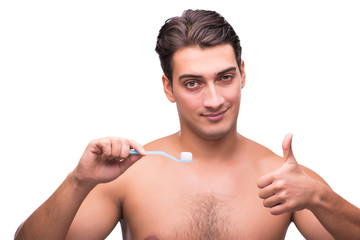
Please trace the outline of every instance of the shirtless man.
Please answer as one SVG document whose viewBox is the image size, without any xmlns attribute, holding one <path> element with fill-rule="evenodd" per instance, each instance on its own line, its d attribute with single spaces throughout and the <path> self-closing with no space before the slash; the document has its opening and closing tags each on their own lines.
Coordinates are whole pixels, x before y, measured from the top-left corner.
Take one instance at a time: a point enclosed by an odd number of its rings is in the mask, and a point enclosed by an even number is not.
<svg viewBox="0 0 360 240">
<path fill-rule="evenodd" d="M 297 163 L 291 149 L 292 135 L 287 135 L 283 142 L 283 157 L 278 156 L 262 146 L 237 133 L 237 120 L 242 92 L 246 79 L 244 62 L 241 58 L 240 41 L 231 26 L 216 12 L 188 10 L 180 17 L 168 20 L 159 32 L 156 50 L 159 54 L 164 74 L 162 78 L 165 94 L 170 101 L 176 103 L 180 122 L 180 132 L 151 142 L 143 147 L 135 141 L 114 137 L 102 138 L 90 142 L 78 164 L 52 196 L 19 227 L 15 239 L 105 239 L 120 220 L 125 239 L 284 239 L 289 224 L 293 221 L 306 239 L 360 239 L 360 210 L 339 196 L 315 173 Z M 178 157 L 182 151 L 192 152 L 194 161 L 190 163 L 175 162 L 161 156 L 145 156 L 145 150 L 161 150 Z M 129 155 L 129 149 L 136 149 L 141 155 Z"/>
</svg>

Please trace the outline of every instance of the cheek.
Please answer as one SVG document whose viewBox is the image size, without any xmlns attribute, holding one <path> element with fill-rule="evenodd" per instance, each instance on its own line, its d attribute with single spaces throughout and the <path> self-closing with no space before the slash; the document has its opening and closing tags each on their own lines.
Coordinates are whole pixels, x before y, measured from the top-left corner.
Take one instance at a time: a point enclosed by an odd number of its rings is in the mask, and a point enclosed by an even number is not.
<svg viewBox="0 0 360 240">
<path fill-rule="evenodd" d="M 200 106 L 201 108 L 201 97 L 197 95 L 186 94 L 181 96 L 176 97 L 176 102 L 179 110 L 180 110 L 183 112 L 187 111 L 196 112 L 196 111 Z"/>
<path fill-rule="evenodd" d="M 224 89 L 223 93 L 222 95 L 227 102 L 231 102 L 235 103 L 240 102 L 241 96 L 241 90 L 240 86 L 236 85 L 228 89 Z"/>
</svg>

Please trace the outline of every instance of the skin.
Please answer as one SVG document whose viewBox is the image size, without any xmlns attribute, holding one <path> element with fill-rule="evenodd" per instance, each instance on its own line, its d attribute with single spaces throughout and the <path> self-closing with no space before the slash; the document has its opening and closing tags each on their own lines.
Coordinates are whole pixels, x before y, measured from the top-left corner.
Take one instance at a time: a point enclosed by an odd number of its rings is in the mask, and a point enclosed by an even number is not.
<svg viewBox="0 0 360 240">
<path fill-rule="evenodd" d="M 357 239 L 360 235 L 360 219 L 359 209 L 347 202 L 331 190 L 324 181 L 314 172 L 298 164 L 291 149 L 292 135 L 287 135 L 283 142 L 283 156 L 278 156 L 266 148 L 246 138 L 238 133 L 236 124 L 241 100 L 241 90 L 245 85 L 246 78 L 244 63 L 237 65 L 232 47 L 227 44 L 204 49 L 194 46 L 178 50 L 173 56 L 173 85 L 163 76 L 164 92 L 170 101 L 176 103 L 180 121 L 180 132 L 154 141 L 142 147 L 139 143 L 122 138 L 111 137 L 95 140 L 89 143 L 78 165 L 51 197 L 31 215 L 19 229 L 15 239 L 105 239 L 120 219 L 125 239 L 283 239 L 289 225 L 293 220 L 306 239 Z M 183 151 L 192 152 L 194 163 L 179 163 L 160 156 L 145 156 L 144 150 L 162 150 L 176 157 Z M 142 155 L 129 155 L 130 148 L 137 149 Z"/>
</svg>

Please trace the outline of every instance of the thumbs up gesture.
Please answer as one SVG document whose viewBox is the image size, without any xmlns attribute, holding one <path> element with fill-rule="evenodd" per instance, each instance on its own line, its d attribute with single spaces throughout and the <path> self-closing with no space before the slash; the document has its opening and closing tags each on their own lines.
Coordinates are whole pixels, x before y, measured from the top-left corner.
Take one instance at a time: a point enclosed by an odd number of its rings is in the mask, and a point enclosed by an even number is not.
<svg viewBox="0 0 360 240">
<path fill-rule="evenodd" d="M 307 208 L 315 194 L 315 180 L 304 172 L 303 168 L 298 164 L 294 156 L 291 145 L 293 136 L 289 134 L 284 137 L 282 146 L 284 163 L 280 168 L 273 172 L 269 173 L 258 180 L 257 185 L 260 189 L 259 193 L 259 197 L 263 199 L 263 203 L 265 207 L 270 208 L 271 213 L 274 215 L 301 210 Z"/>
<path fill-rule="evenodd" d="M 293 154 L 292 147 L 292 141 L 293 135 L 290 133 L 285 136 L 285 137 L 282 144 L 283 153 L 283 157 L 285 161 L 285 164 L 290 163 L 297 164 L 296 160 Z"/>
</svg>

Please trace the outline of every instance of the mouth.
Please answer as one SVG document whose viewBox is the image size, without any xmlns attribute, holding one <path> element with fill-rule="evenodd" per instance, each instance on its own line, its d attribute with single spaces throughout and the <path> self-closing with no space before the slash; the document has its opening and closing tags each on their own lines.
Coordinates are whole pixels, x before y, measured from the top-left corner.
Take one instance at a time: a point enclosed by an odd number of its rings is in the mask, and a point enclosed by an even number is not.
<svg viewBox="0 0 360 240">
<path fill-rule="evenodd" d="M 201 115 L 206 118 L 208 120 L 212 122 L 215 122 L 221 120 L 224 116 L 228 109 L 225 109 L 225 110 L 214 113 L 206 113 Z"/>
</svg>

